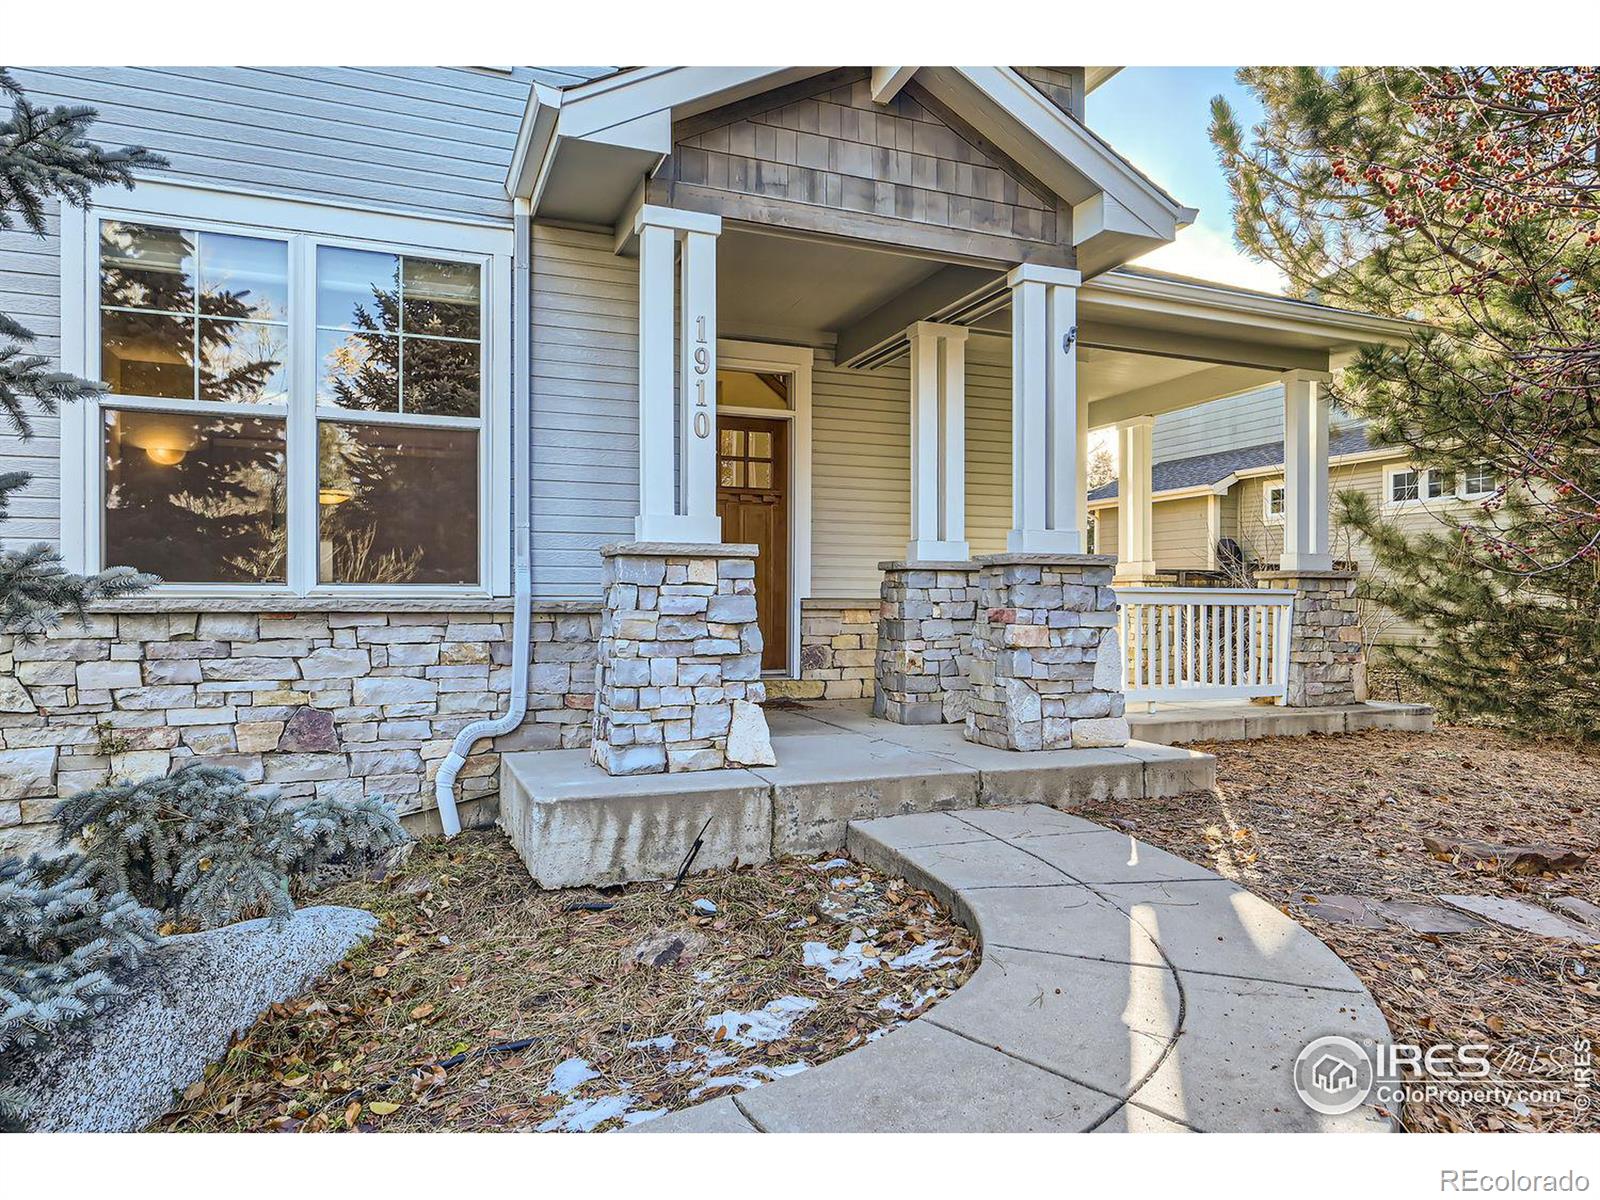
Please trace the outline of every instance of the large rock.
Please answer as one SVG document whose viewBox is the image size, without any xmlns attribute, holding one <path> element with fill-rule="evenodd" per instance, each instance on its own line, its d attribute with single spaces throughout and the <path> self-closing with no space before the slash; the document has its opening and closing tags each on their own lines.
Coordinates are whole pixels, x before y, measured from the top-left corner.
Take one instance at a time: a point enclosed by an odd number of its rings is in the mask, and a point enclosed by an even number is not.
<svg viewBox="0 0 1600 1200">
<path fill-rule="evenodd" d="M 731 719 L 726 748 L 726 759 L 733 764 L 749 766 L 775 766 L 776 761 L 764 713 L 759 706 L 747 701 L 735 700 L 731 706 Z"/>
<path fill-rule="evenodd" d="M 28 1063 L 19 1082 L 28 1128 L 41 1131 L 128 1132 L 144 1129 L 171 1107 L 174 1095 L 202 1076 L 206 1065 L 226 1052 L 233 1035 L 250 1027 L 265 1008 L 299 994 L 372 933 L 377 920 L 369 911 L 321 905 L 300 910 L 281 921 L 254 920 L 200 933 L 173 937 L 151 954 L 125 994 L 91 1025 L 59 1040 Z"/>
</svg>

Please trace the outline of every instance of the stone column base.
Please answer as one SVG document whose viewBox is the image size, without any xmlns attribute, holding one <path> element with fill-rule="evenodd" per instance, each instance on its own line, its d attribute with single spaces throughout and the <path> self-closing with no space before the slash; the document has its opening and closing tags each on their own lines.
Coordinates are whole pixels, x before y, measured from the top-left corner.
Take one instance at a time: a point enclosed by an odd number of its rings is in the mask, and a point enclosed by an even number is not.
<svg viewBox="0 0 1600 1200">
<path fill-rule="evenodd" d="M 1367 698 L 1365 657 L 1355 595 L 1357 572 L 1345 570 L 1323 571 L 1257 571 L 1255 578 L 1261 587 L 1296 590 L 1293 618 L 1286 704 L 1296 707 L 1336 706 L 1364 702 Z"/>
<path fill-rule="evenodd" d="M 754 577 L 755 545 L 632 542 L 604 547 L 604 604 L 597 665 L 592 747 L 594 762 L 613 775 L 704 770 L 741 765 L 772 765 L 775 761 L 761 704 L 766 696 L 761 678 L 762 638 L 758 627 Z"/>
<path fill-rule="evenodd" d="M 873 715 L 898 723 L 918 725 L 963 722 L 968 714 L 970 645 L 977 604 L 976 563 L 968 561 L 891 561 L 878 564 L 884 573 L 878 629 Z"/>
<path fill-rule="evenodd" d="M 1111 581 L 1116 558 L 1109 556 L 1022 554 L 979 556 L 979 600 L 972 641 L 972 699 L 965 732 L 968 740 L 1005 749 L 1031 750 L 1124 745 L 1129 737 L 1122 686 L 1121 650 L 1117 630 L 1117 604 Z"/>
</svg>

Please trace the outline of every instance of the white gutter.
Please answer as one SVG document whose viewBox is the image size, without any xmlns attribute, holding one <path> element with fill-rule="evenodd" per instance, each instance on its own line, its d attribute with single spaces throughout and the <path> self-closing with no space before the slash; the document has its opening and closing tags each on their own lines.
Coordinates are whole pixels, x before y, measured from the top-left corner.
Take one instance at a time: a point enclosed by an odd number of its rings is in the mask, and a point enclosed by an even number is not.
<svg viewBox="0 0 1600 1200">
<path fill-rule="evenodd" d="M 436 778 L 436 799 L 444 834 L 450 838 L 460 832 L 461 824 L 454 797 L 454 783 L 476 740 L 510 732 L 519 727 L 526 715 L 530 656 L 531 592 L 529 493 L 532 479 L 528 461 L 530 450 L 530 342 L 532 329 L 530 271 L 531 245 L 529 200 L 515 199 L 513 290 L 513 377 L 511 433 L 513 550 L 513 622 L 511 691 L 507 711 L 498 718 L 475 721 L 458 732 Z"/>
</svg>

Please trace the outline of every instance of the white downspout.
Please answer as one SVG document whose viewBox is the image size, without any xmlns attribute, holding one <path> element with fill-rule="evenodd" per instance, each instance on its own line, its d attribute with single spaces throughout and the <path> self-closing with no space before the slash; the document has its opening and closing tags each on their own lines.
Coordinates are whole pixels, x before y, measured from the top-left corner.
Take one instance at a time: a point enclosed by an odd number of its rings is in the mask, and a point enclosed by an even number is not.
<svg viewBox="0 0 1600 1200">
<path fill-rule="evenodd" d="M 530 656 L 531 594 L 529 493 L 531 484 L 530 456 L 530 345 L 532 329 L 530 268 L 531 246 L 529 200 L 517 198 L 514 213 L 513 316 L 513 375 L 511 430 L 514 622 L 513 626 L 511 691 L 507 710 L 501 717 L 473 722 L 458 732 L 436 778 L 436 799 L 444 834 L 452 838 L 462 828 L 454 796 L 454 783 L 475 741 L 510 732 L 521 724 L 526 713 Z"/>
</svg>

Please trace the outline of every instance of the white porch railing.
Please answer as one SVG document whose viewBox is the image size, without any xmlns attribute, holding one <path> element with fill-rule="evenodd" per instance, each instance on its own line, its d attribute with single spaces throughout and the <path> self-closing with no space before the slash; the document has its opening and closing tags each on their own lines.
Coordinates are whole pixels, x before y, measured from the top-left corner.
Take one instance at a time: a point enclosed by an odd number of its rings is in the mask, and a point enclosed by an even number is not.
<svg viewBox="0 0 1600 1200">
<path fill-rule="evenodd" d="M 1124 692 L 1130 702 L 1209 700 L 1262 697 L 1286 699 L 1294 596 L 1293 590 L 1130 587 L 1115 589 L 1121 606 L 1120 633 L 1124 664 Z"/>
</svg>

